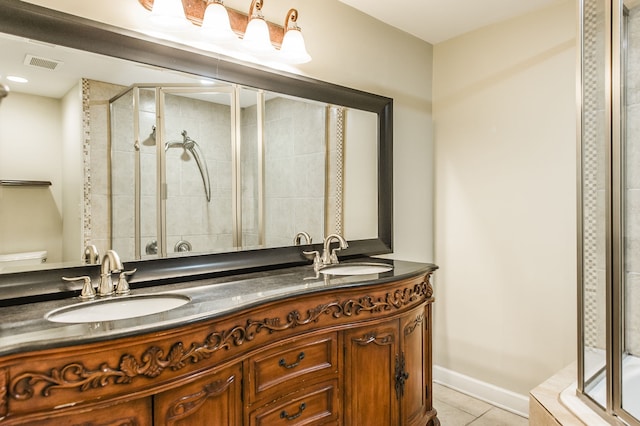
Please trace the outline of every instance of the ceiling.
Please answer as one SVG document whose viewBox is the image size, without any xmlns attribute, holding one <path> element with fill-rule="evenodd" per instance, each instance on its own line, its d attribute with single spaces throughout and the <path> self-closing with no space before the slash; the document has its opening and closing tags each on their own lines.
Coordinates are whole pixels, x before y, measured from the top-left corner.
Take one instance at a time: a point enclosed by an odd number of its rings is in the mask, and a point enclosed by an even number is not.
<svg viewBox="0 0 640 426">
<path fill-rule="evenodd" d="M 343 3 L 353 7 L 381 21 L 404 31 L 432 44 L 436 44 L 467 32 L 557 3 L 561 3 L 567 0 L 395 0 L 391 1 L 375 0 L 338 0 Z"/>
</svg>

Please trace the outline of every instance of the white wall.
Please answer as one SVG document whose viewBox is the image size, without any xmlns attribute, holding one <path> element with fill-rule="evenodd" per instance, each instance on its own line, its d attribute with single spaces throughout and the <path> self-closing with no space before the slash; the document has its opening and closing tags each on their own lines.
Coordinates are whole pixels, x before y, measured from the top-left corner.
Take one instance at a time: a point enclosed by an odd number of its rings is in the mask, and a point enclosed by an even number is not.
<svg viewBox="0 0 640 426">
<path fill-rule="evenodd" d="M 81 85 L 79 81 L 78 84 L 71 88 L 61 101 L 62 153 L 62 189 L 63 201 L 62 205 L 63 219 L 63 255 L 62 260 L 76 263 L 82 259 L 83 235 L 82 236 L 83 222 L 82 218 L 83 210 L 83 159 L 82 98 Z"/>
<path fill-rule="evenodd" d="M 576 137 L 575 131 L 576 19 L 575 1 L 565 1 L 543 10 L 475 31 L 434 46 L 434 107 L 436 183 L 435 210 L 436 263 L 442 268 L 436 275 L 434 362 L 440 366 L 523 395 L 576 358 Z"/>
<path fill-rule="evenodd" d="M 2 101 L 0 119 L 0 179 L 13 180 L 35 180 L 50 181 L 53 185 L 44 187 L 0 187 L 0 254 L 46 250 L 48 254 L 48 262 L 59 262 L 62 257 L 62 157 L 61 108 L 59 100 L 15 92 L 11 92 L 9 96 Z M 19 123 L 18 127 L 7 123 Z"/>
</svg>

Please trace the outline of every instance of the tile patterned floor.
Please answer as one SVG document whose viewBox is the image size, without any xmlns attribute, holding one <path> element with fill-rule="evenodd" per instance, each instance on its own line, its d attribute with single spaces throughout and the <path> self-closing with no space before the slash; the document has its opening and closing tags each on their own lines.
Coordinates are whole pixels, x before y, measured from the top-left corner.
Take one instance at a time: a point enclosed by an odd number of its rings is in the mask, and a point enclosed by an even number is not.
<svg viewBox="0 0 640 426">
<path fill-rule="evenodd" d="M 433 392 L 434 406 L 438 413 L 438 417 L 442 426 L 523 426 L 528 425 L 528 420 L 525 418 L 499 408 L 477 399 L 468 396 L 441 385 L 434 383 Z"/>
</svg>

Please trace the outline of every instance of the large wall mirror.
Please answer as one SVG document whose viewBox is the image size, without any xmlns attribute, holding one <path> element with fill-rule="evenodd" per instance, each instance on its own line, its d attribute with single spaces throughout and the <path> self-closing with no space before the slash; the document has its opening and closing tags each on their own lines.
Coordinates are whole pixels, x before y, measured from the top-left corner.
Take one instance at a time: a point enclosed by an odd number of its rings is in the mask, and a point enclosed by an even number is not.
<svg viewBox="0 0 640 426">
<path fill-rule="evenodd" d="M 184 46 L 173 45 L 19 1 L 9 0 L 0 5 L 0 51 L 2 55 L 0 79 L 12 74 L 27 76 L 29 84 L 10 83 L 11 93 L 0 105 L 0 182 L 0 243 L 0 254 L 47 251 L 46 264 L 21 268 L 39 270 L 83 265 L 84 247 L 93 243 L 101 253 L 113 247 L 125 261 L 141 262 L 163 258 L 183 259 L 205 254 L 250 254 L 252 258 L 270 257 L 261 263 L 276 263 L 272 249 L 291 247 L 297 231 L 307 231 L 318 244 L 328 233 L 341 232 L 352 243 L 347 255 L 390 253 L 392 238 L 392 99 L 302 77 L 222 60 Z M 0 267 L 0 274 L 14 273 L 17 269 Z"/>
</svg>

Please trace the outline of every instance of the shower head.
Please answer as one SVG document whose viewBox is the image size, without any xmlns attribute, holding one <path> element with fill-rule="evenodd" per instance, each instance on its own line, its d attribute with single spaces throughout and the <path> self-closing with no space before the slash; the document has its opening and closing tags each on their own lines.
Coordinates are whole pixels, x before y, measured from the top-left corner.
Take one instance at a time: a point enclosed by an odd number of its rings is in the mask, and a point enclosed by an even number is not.
<svg viewBox="0 0 640 426">
<path fill-rule="evenodd" d="M 0 103 L 4 97 L 8 96 L 8 95 L 10 91 L 9 87 L 5 85 L 0 83 Z"/>
<path fill-rule="evenodd" d="M 187 136 L 186 136 L 183 142 L 183 145 L 184 149 L 191 151 L 193 150 L 196 143 L 194 140 Z"/>
<path fill-rule="evenodd" d="M 191 151 L 194 149 L 194 145 L 196 145 L 196 142 L 188 136 L 187 131 L 183 130 L 181 134 L 183 138 L 183 140 L 182 145 L 184 149 Z"/>
</svg>

